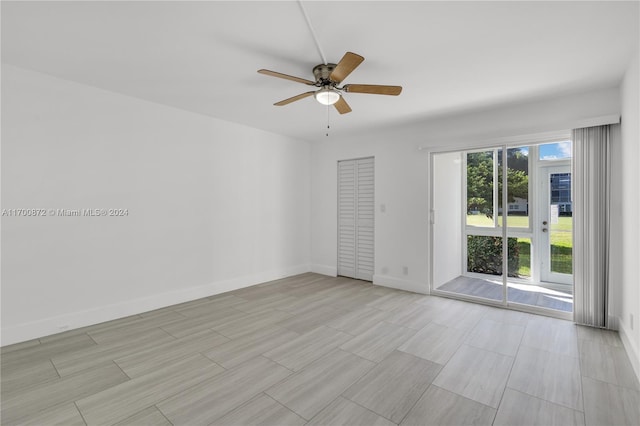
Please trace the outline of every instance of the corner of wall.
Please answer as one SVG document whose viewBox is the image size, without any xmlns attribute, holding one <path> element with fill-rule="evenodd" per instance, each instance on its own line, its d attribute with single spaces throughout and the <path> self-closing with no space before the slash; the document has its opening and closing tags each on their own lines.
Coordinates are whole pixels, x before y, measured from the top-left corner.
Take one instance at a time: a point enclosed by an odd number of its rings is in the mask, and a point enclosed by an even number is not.
<svg viewBox="0 0 640 426">
<path fill-rule="evenodd" d="M 337 269 L 335 266 L 316 264 L 311 264 L 310 269 L 311 272 L 332 277 L 336 277 L 337 275 Z"/>
<path fill-rule="evenodd" d="M 629 359 L 636 375 L 640 380 L 640 352 L 637 346 L 632 338 L 630 338 L 631 334 L 627 327 L 622 320 L 618 317 L 618 331 L 624 347 L 627 353 Z"/>
<path fill-rule="evenodd" d="M 416 281 L 406 280 L 394 277 L 381 275 L 373 275 L 373 284 L 386 287 L 422 294 L 429 294 L 429 287 L 427 283 L 420 282 Z"/>
</svg>

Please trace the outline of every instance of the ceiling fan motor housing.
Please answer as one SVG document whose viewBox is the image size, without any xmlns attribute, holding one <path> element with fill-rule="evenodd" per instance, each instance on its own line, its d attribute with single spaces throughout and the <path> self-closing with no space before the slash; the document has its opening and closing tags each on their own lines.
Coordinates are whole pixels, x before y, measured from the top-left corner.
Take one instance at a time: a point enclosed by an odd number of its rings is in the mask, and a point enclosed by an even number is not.
<svg viewBox="0 0 640 426">
<path fill-rule="evenodd" d="M 313 73 L 317 82 L 320 86 L 324 86 L 331 85 L 335 87 L 336 83 L 330 80 L 330 76 L 333 71 L 337 65 L 332 63 L 327 64 L 319 64 L 313 68 Z"/>
</svg>

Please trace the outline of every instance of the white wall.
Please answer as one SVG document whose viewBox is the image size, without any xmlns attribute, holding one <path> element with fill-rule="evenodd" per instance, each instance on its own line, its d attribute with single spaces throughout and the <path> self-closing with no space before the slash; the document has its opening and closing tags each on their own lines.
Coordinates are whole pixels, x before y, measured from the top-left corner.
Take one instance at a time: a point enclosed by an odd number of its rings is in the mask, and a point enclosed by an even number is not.
<svg viewBox="0 0 640 426">
<path fill-rule="evenodd" d="M 458 152 L 434 154 L 433 167 L 433 205 L 429 207 L 434 214 L 434 222 L 432 227 L 433 237 L 433 265 L 438 265 L 433 270 L 433 287 L 436 288 L 462 274 L 462 214 L 463 210 L 462 203 L 462 153 Z"/>
<path fill-rule="evenodd" d="M 427 240 L 423 238 L 428 226 L 426 189 L 427 175 L 427 155 L 416 155 L 414 147 L 399 142 L 397 145 L 372 141 L 350 143 L 344 140 L 333 139 L 326 142 L 312 145 L 312 206 L 311 211 L 313 260 L 311 267 L 313 271 L 335 276 L 337 269 L 337 191 L 337 161 L 346 159 L 375 156 L 376 165 L 375 176 L 375 269 L 374 282 L 390 286 L 421 292 L 428 292 L 425 280 L 413 280 L 412 277 L 426 277 L 426 261 Z M 403 269 L 406 265 L 408 274 L 404 276 Z M 385 204 L 385 211 L 381 212 L 380 206 Z M 417 192 L 423 196 L 416 197 Z"/>
<path fill-rule="evenodd" d="M 615 283 L 619 289 L 619 302 L 621 306 L 619 321 L 620 334 L 622 338 L 637 375 L 640 377 L 640 274 L 638 270 L 638 262 L 640 258 L 640 228 L 638 224 L 640 189 L 640 174 L 638 170 L 640 163 L 640 81 L 638 53 L 628 67 L 620 88 L 622 110 L 621 129 L 622 142 L 621 157 L 622 178 L 621 203 L 622 240 L 618 251 L 621 255 L 621 265 L 616 267 L 622 267 L 621 282 Z"/>
<path fill-rule="evenodd" d="M 2 208 L 74 209 L 95 208 L 128 208 L 127 217 L 2 217 L 2 345 L 132 314 L 308 270 L 310 247 L 310 147 L 308 143 L 35 73 L 2 64 Z"/>
<path fill-rule="evenodd" d="M 336 274 L 336 164 L 338 160 L 369 156 L 376 156 L 376 232 L 375 283 L 422 292 L 428 292 L 428 217 L 427 202 L 429 183 L 427 150 L 418 150 L 419 147 L 459 147 L 470 143 L 533 133 L 566 130 L 581 126 L 587 119 L 620 113 L 620 95 L 618 87 L 553 99 L 478 111 L 434 120 L 409 122 L 402 128 L 378 129 L 370 133 L 341 138 L 330 136 L 326 142 L 312 145 L 312 204 L 311 223 L 313 224 L 311 262 L 313 271 Z M 408 266 L 408 275 L 403 275 L 403 266 Z M 380 212 L 380 204 L 385 204 L 386 212 Z"/>
</svg>

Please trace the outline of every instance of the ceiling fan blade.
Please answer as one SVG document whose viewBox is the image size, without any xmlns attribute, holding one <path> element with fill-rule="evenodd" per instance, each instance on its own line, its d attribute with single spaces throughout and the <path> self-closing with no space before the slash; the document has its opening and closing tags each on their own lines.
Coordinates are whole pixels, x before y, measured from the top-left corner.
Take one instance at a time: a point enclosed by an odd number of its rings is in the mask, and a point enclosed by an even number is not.
<svg viewBox="0 0 640 426">
<path fill-rule="evenodd" d="M 339 99 L 334 105 L 337 111 L 341 114 L 343 114 L 351 112 L 352 110 L 348 104 L 341 95 Z"/>
<path fill-rule="evenodd" d="M 364 57 L 351 52 L 346 52 L 345 54 L 331 74 L 329 79 L 339 84 L 342 81 L 356 68 L 364 61 Z"/>
<path fill-rule="evenodd" d="M 402 90 L 401 86 L 374 85 L 355 84 L 352 84 L 344 86 L 343 90 L 350 93 L 363 93 L 370 94 L 391 95 L 396 96 L 400 94 Z"/>
<path fill-rule="evenodd" d="M 264 69 L 261 69 L 257 72 L 262 74 L 280 78 L 297 82 L 309 85 L 315 85 L 315 82 L 313 81 L 297 77 L 284 74 L 277 72 Z"/>
<path fill-rule="evenodd" d="M 287 99 L 278 102 L 273 105 L 277 106 L 283 106 L 296 101 L 310 96 L 314 94 L 316 92 L 314 91 L 309 91 L 311 92 L 306 92 Z"/>
</svg>

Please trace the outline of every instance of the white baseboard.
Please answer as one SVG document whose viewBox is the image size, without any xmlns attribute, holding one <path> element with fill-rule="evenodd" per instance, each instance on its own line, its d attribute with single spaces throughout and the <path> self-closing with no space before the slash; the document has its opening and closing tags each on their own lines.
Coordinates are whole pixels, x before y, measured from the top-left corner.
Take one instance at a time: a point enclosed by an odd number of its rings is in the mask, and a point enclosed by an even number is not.
<svg viewBox="0 0 640 426">
<path fill-rule="evenodd" d="M 635 373 L 638 379 L 640 380 L 640 354 L 636 343 L 635 345 L 629 337 L 630 333 L 624 321 L 618 318 L 618 331 L 624 347 L 626 351 Z"/>
<path fill-rule="evenodd" d="M 373 275 L 373 284 L 397 289 L 418 293 L 425 294 L 429 294 L 429 287 L 427 283 L 406 280 L 394 277 L 379 275 Z"/>
<path fill-rule="evenodd" d="M 269 271 L 208 284 L 136 299 L 86 310 L 48 318 L 40 320 L 2 328 L 1 341 L 1 346 L 17 343 L 74 329 L 96 324 L 169 306 L 238 289 L 311 271 L 307 264 L 282 269 Z"/>
<path fill-rule="evenodd" d="M 337 267 L 333 266 L 317 264 L 311 264 L 310 267 L 310 271 L 316 273 L 333 277 L 337 277 Z"/>
</svg>

